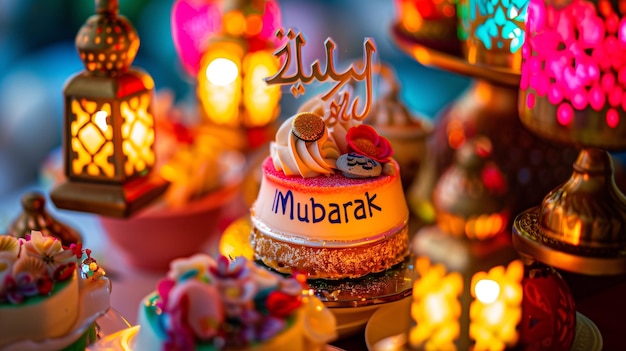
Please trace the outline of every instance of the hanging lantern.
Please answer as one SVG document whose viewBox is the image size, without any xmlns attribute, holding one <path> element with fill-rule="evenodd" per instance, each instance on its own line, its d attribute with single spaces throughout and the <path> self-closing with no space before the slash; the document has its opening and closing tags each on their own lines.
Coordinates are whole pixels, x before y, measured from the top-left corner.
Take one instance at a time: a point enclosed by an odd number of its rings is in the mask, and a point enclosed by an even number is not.
<svg viewBox="0 0 626 351">
<path fill-rule="evenodd" d="M 230 128 L 243 128 L 247 130 L 267 127 L 278 117 L 281 94 L 280 87 L 267 85 L 264 79 L 279 71 L 279 60 L 272 54 L 276 46 L 272 35 L 280 26 L 280 16 L 277 4 L 273 1 L 244 1 L 242 2 L 225 2 L 222 13 L 222 31 L 211 39 L 201 60 L 198 75 L 197 93 L 203 115 L 208 124 Z"/>
<path fill-rule="evenodd" d="M 117 217 L 127 217 L 163 193 L 167 187 L 168 183 L 151 173 L 155 160 L 154 144 L 155 140 L 154 121 L 151 110 L 154 82 L 150 75 L 141 70 L 130 67 L 139 47 L 139 39 L 133 27 L 124 16 L 118 15 L 118 2 L 114 0 L 96 0 L 96 14 L 90 17 L 77 34 L 76 46 L 85 66 L 84 71 L 74 76 L 66 83 L 64 91 L 64 151 L 65 173 L 68 180 L 52 191 L 51 199 L 58 208 L 88 212 Z"/>
</svg>

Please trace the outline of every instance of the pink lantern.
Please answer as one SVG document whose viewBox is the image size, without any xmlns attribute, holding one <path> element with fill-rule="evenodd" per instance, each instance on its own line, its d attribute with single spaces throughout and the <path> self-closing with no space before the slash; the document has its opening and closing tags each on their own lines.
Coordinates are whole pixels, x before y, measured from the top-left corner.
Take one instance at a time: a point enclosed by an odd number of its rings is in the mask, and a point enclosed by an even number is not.
<svg viewBox="0 0 626 351">
<path fill-rule="evenodd" d="M 595 275 L 624 274 L 626 268 L 626 198 L 615 182 L 613 160 L 607 150 L 625 150 L 626 144 L 626 2 L 619 0 L 531 0 L 528 7 L 525 43 L 523 47 L 519 102 L 520 119 L 525 126 L 536 134 L 551 140 L 570 144 L 581 148 L 570 178 L 545 196 L 541 204 L 518 215 L 514 224 L 514 243 L 519 251 L 544 263 L 576 273 Z"/>
<path fill-rule="evenodd" d="M 225 35 L 245 38 L 249 51 L 254 51 L 278 46 L 278 40 L 275 36 L 275 31 L 282 26 L 280 8 L 277 2 L 273 0 L 260 1 L 247 1 L 243 2 L 224 0 L 176 0 L 172 8 L 171 19 L 171 29 L 175 48 L 184 69 L 191 77 L 195 77 L 200 67 L 200 61 L 208 46 L 211 38 Z"/>
<path fill-rule="evenodd" d="M 615 2 L 604 0 L 590 1 L 586 0 L 558 1 L 531 0 L 528 8 L 527 33 L 523 54 L 524 60 L 521 73 L 521 117 L 523 122 L 538 134 L 563 141 L 612 149 L 626 147 L 626 64 L 626 18 L 622 18 L 624 9 L 614 6 Z"/>
<path fill-rule="evenodd" d="M 176 0 L 173 6 L 171 16 L 171 27 L 174 44 L 178 55 L 184 69 L 191 77 L 195 77 L 199 68 L 202 55 L 206 49 L 210 37 L 219 31 L 222 25 L 220 6 L 220 2 L 216 0 Z"/>
</svg>

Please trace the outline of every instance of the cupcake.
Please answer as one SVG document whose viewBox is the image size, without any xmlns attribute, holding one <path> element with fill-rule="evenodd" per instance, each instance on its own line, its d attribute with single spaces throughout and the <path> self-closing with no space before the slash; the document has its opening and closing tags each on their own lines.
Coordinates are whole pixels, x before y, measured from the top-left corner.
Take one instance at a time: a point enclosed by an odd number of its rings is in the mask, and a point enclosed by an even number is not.
<svg viewBox="0 0 626 351">
<path fill-rule="evenodd" d="M 60 240 L 37 231 L 33 231 L 23 239 L 7 235 L 0 236 L 0 350 L 82 350 L 88 344 L 96 340 L 95 321 L 106 313 L 109 308 L 111 285 L 104 271 L 90 255 L 90 250 L 83 250 L 80 244 L 67 247 L 63 246 Z"/>
</svg>

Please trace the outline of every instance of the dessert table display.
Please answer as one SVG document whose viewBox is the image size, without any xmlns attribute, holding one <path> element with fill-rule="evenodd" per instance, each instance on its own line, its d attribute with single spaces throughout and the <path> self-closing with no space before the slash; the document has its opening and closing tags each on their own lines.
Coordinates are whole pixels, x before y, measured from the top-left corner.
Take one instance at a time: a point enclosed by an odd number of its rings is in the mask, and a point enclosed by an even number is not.
<svg viewBox="0 0 626 351">
<path fill-rule="evenodd" d="M 583 22 L 574 32 L 585 37 L 569 48 L 579 60 L 610 56 L 605 47 L 623 48 L 615 39 L 622 10 L 605 1 L 570 0 L 552 10 L 550 1 L 510 2 L 403 0 L 394 3 L 399 12 L 390 32 L 393 44 L 420 64 L 470 77 L 475 83 L 440 114 L 434 124 L 408 112 L 392 67 L 378 61 L 376 42 L 368 36 L 362 40 L 362 58 L 340 65 L 342 51 L 330 36 L 321 44 L 308 41 L 304 33 L 282 26 L 280 5 L 276 1 L 176 0 L 172 9 L 172 34 L 183 68 L 197 88 L 194 108 L 174 104 L 168 95 L 154 95 L 152 76 L 130 65 L 140 45 L 136 31 L 120 12 L 117 0 L 97 0 L 95 11 L 76 36 L 76 46 L 86 68 L 65 85 L 64 147 L 43 167 L 44 185 L 35 184 L 0 199 L 0 213 L 17 213 L 0 249 L 0 277 L 6 277 L 0 296 L 0 312 L 32 287 L 45 294 L 48 280 L 37 276 L 36 284 L 23 279 L 17 264 L 21 245 L 30 253 L 43 231 L 53 247 L 78 254 L 84 241 L 90 248 L 80 263 L 54 270 L 55 279 L 78 267 L 82 278 L 92 283 L 105 274 L 110 281 L 110 308 L 88 324 L 87 350 L 119 350 L 225 348 L 347 350 L 490 349 L 597 350 L 616 345 L 620 323 L 592 312 L 594 297 L 623 290 L 623 280 L 581 296 L 568 273 L 617 276 L 624 273 L 624 236 L 620 234 L 623 197 L 614 183 L 610 155 L 598 148 L 621 148 L 623 110 L 617 60 L 598 65 L 602 78 L 589 66 L 545 74 L 569 87 L 585 78 L 590 91 L 585 102 L 580 92 L 570 95 L 536 76 L 533 55 L 543 54 L 544 28 L 575 23 L 546 20 L 542 11 L 605 20 L 603 41 L 583 31 L 600 22 Z M 295 97 L 307 96 L 294 115 L 280 113 L 283 87 Z M 571 177 L 562 188 L 554 188 L 567 174 L 579 146 L 583 146 Z M 318 44 L 325 59 L 311 60 L 307 50 Z M 553 55 L 565 66 L 568 50 L 554 50 Z M 551 40 L 570 44 L 563 28 Z M 305 93 L 313 83 L 324 92 L 311 97 Z M 540 207 L 521 212 L 547 194 Z M 47 193 L 57 208 L 45 209 Z M 597 202 L 606 193 L 612 205 Z M 388 91 L 381 94 L 377 83 L 387 84 Z M 566 148 L 545 138 L 571 143 Z M 587 217 L 589 207 L 603 209 Z M 84 297 L 97 303 L 102 295 Z"/>
</svg>

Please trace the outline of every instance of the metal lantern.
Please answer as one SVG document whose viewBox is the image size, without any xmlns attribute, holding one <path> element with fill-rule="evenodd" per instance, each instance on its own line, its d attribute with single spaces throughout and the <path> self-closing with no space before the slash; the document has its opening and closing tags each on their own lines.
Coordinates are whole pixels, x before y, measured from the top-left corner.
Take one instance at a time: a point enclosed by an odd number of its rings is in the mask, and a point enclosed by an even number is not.
<svg viewBox="0 0 626 351">
<path fill-rule="evenodd" d="M 510 205 L 506 200 L 508 187 L 505 176 L 493 159 L 493 146 L 490 140 L 482 135 L 468 141 L 457 150 L 454 164 L 449 167 L 440 177 L 433 192 L 433 203 L 437 210 L 436 221 L 438 226 L 447 233 L 460 237 L 466 237 L 470 239 L 484 240 L 502 234 L 508 226 L 510 214 Z"/>
<path fill-rule="evenodd" d="M 566 1 L 530 0 L 519 97 L 520 120 L 533 133 L 551 140 L 567 143 L 581 148 L 570 178 L 546 195 L 541 204 L 522 213 L 516 218 L 514 226 L 514 242 L 518 250 L 543 262 L 576 273 L 595 275 L 623 274 L 626 270 L 626 198 L 615 184 L 612 158 L 606 150 L 621 150 L 626 148 L 626 102 L 624 73 L 626 69 L 625 16 L 623 2 L 604 0 L 570 0 Z"/>
<path fill-rule="evenodd" d="M 118 1 L 96 0 L 96 14 L 90 17 L 77 34 L 76 45 L 86 70 L 74 76 L 66 83 L 64 91 L 64 158 L 67 181 L 51 191 L 51 199 L 58 208 L 96 213 L 109 216 L 122 217 L 129 216 L 163 193 L 167 187 L 167 182 L 152 174 L 155 158 L 154 144 L 155 140 L 154 120 L 151 110 L 154 82 L 150 75 L 139 69 L 130 67 L 139 47 L 139 39 L 135 30 L 125 17 L 118 14 Z"/>
<path fill-rule="evenodd" d="M 522 316 L 522 281 L 524 273 L 524 266 L 520 260 L 512 260 L 516 257 L 507 240 L 470 241 L 465 238 L 459 238 L 432 227 L 418 233 L 413 242 L 414 252 L 416 256 L 415 266 L 417 277 L 413 285 L 412 300 L 410 312 L 411 326 L 408 332 L 407 339 L 410 349 L 463 350 L 471 349 L 471 345 L 480 350 L 495 350 L 516 345 L 519 338 L 517 328 Z"/>
<path fill-rule="evenodd" d="M 487 138 L 480 137 L 469 141 L 457 151 L 457 162 L 447 170 L 439 180 L 434 194 L 437 219 L 437 225 L 424 227 L 417 232 L 411 244 L 416 274 L 413 285 L 410 309 L 410 325 L 404 337 L 408 350 L 494 350 L 517 349 L 552 350 L 568 349 L 573 342 L 576 318 L 573 298 L 566 284 L 555 270 L 519 256 L 511 245 L 510 234 L 506 229 L 506 207 L 502 197 L 507 188 L 502 176 L 490 159 L 491 144 Z"/>
<path fill-rule="evenodd" d="M 524 266 L 513 249 L 505 230 L 508 216 L 508 210 L 505 199 L 507 187 L 504 177 L 492 160 L 492 144 L 486 137 L 479 137 L 465 143 L 457 152 L 456 162 L 446 170 L 439 180 L 433 194 L 438 225 L 425 227 L 418 231 L 412 242 L 412 250 L 416 258 L 415 265 L 417 277 L 414 282 L 411 315 L 412 325 L 408 333 L 408 342 L 412 349 L 470 349 L 470 345 L 475 345 L 476 349 L 499 349 L 495 345 L 514 346 L 520 338 L 516 329 L 521 319 L 522 282 Z"/>
<path fill-rule="evenodd" d="M 278 117 L 281 94 L 280 86 L 268 86 L 264 79 L 278 71 L 280 61 L 272 54 L 275 47 L 274 42 L 268 34 L 273 35 L 275 30 L 280 27 L 280 18 L 277 4 L 273 1 L 226 1 L 222 13 L 222 31 L 210 40 L 201 60 L 197 78 L 198 82 L 197 91 L 203 114 L 209 124 L 233 128 L 251 128 L 264 127 L 272 123 Z"/>
</svg>

